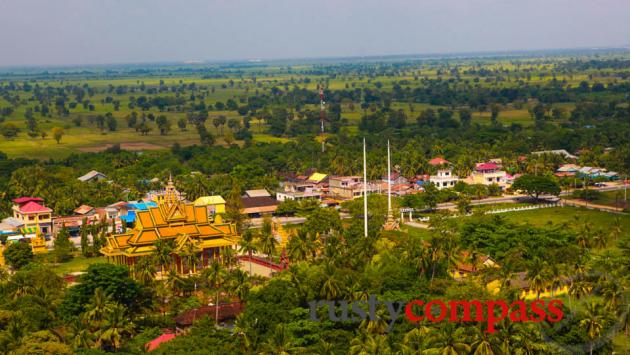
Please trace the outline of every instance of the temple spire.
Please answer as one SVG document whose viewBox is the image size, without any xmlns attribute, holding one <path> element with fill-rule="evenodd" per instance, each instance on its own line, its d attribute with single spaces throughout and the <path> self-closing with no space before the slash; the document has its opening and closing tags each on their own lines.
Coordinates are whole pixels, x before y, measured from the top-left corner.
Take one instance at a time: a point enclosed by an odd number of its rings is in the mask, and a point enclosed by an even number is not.
<svg viewBox="0 0 630 355">
<path fill-rule="evenodd" d="M 391 200 L 391 182 L 392 178 L 391 171 L 391 162 L 390 143 L 388 139 L 387 144 L 387 172 L 388 204 L 387 219 L 383 229 L 388 230 L 396 230 L 400 229 L 398 222 L 394 218 L 392 209 Z"/>
</svg>

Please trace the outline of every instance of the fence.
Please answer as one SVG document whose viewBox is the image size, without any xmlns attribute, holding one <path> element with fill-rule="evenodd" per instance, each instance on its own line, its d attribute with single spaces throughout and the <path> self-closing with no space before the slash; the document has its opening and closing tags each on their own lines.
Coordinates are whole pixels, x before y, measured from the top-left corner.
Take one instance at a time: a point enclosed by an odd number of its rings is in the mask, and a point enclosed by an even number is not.
<svg viewBox="0 0 630 355">
<path fill-rule="evenodd" d="M 548 204 L 541 204 L 528 206 L 516 207 L 507 208 L 494 210 L 485 211 L 484 214 L 497 214 L 510 212 L 514 212 L 547 208 L 558 207 L 562 205 L 559 203 L 550 203 Z M 416 219 L 417 221 L 421 222 L 425 222 L 425 223 L 430 221 L 430 217 L 421 217 Z M 468 216 L 473 216 L 472 212 L 465 215 Z M 451 218 L 461 216 L 460 214 L 455 216 L 451 216 Z"/>
</svg>

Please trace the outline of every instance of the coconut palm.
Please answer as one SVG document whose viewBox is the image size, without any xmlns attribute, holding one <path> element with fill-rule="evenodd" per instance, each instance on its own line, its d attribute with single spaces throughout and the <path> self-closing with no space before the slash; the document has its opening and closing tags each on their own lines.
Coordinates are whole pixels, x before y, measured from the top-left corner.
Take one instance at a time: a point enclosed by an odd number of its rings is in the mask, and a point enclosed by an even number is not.
<svg viewBox="0 0 630 355">
<path fill-rule="evenodd" d="M 290 239 L 288 245 L 288 255 L 291 261 L 300 261 L 307 260 L 310 254 L 312 255 L 314 247 L 314 240 L 305 228 L 300 228 L 297 234 Z"/>
<path fill-rule="evenodd" d="M 87 309 L 84 315 L 88 321 L 92 322 L 96 322 L 98 324 L 104 320 L 111 312 L 113 308 L 113 304 L 111 301 L 111 297 L 104 292 L 102 288 L 97 288 L 95 292 L 91 302 L 86 308 Z"/>
<path fill-rule="evenodd" d="M 532 290 L 536 292 L 538 300 L 540 298 L 540 294 L 545 290 L 549 283 L 549 275 L 547 269 L 547 265 L 543 261 L 538 258 L 535 258 L 530 266 L 529 270 L 527 273 L 527 278 L 529 281 L 529 285 Z"/>
<path fill-rule="evenodd" d="M 263 354 L 286 355 L 293 353 L 300 353 L 303 349 L 293 345 L 294 341 L 286 330 L 283 324 L 277 324 L 275 330 L 263 345 L 262 343 Z"/>
<path fill-rule="evenodd" d="M 419 325 L 419 326 L 409 331 L 404 335 L 403 340 L 401 347 L 402 352 L 404 355 L 409 354 L 420 354 L 426 347 L 428 338 L 430 333 L 431 333 L 432 329 L 424 325 Z"/>
<path fill-rule="evenodd" d="M 93 347 L 95 343 L 95 334 L 82 322 L 78 319 L 75 319 L 69 326 L 68 331 L 69 329 L 68 339 L 70 339 L 70 343 L 74 349 L 88 349 Z"/>
<path fill-rule="evenodd" d="M 199 255 L 198 255 L 201 251 L 197 243 L 190 239 L 188 241 L 179 252 L 179 255 L 184 262 L 188 270 L 188 274 L 192 275 L 195 268 L 199 260 Z"/>
<path fill-rule="evenodd" d="M 582 225 L 578 232 L 577 236 L 576 241 L 579 247 L 584 250 L 589 248 L 591 244 L 592 232 L 592 228 L 591 224 L 587 221 L 582 224 Z"/>
<path fill-rule="evenodd" d="M 278 242 L 273 234 L 271 225 L 271 221 L 266 218 L 262 225 L 261 231 L 258 237 L 260 241 L 262 252 L 266 254 L 268 259 L 269 263 L 271 263 L 272 256 L 276 249 Z"/>
<path fill-rule="evenodd" d="M 374 335 L 360 328 L 355 337 L 351 341 L 349 350 L 349 354 L 363 355 L 374 354 L 392 354 L 391 350 L 387 344 L 385 335 Z"/>
<path fill-rule="evenodd" d="M 609 232 L 609 236 L 616 242 L 621 235 L 622 235 L 623 231 L 621 219 L 617 216 L 614 220 Z"/>
<path fill-rule="evenodd" d="M 436 332 L 434 337 L 430 340 L 430 346 L 428 350 L 430 352 L 436 352 L 445 355 L 453 355 L 468 354 L 470 351 L 470 346 L 462 340 L 465 339 L 463 332 L 465 328 L 456 328 L 453 324 L 447 323 Z"/>
<path fill-rule="evenodd" d="M 181 276 L 176 270 L 172 269 L 170 269 L 167 274 L 165 283 L 168 289 L 170 290 L 171 294 L 177 294 L 181 288 L 182 284 L 183 281 Z"/>
<path fill-rule="evenodd" d="M 495 353 L 491 342 L 489 338 L 490 334 L 483 329 L 478 327 L 475 328 L 474 339 L 475 339 L 471 345 L 471 350 L 473 351 L 473 355 L 494 355 Z"/>
<path fill-rule="evenodd" d="M 250 277 L 252 274 L 252 257 L 253 253 L 257 252 L 257 246 L 255 240 L 254 235 L 250 229 L 247 229 L 243 234 L 241 238 L 238 243 L 239 243 L 239 252 L 249 255 L 249 271 Z"/>
<path fill-rule="evenodd" d="M 605 233 L 603 229 L 597 229 L 592 235 L 592 242 L 593 246 L 599 249 L 602 249 L 606 247 L 608 243 L 608 237 L 609 235 Z"/>
<path fill-rule="evenodd" d="M 134 324 L 126 317 L 124 306 L 116 304 L 112 308 L 106 319 L 97 342 L 101 347 L 104 344 L 108 344 L 116 350 L 120 349 L 123 339 L 130 336 L 134 333 Z"/>
<path fill-rule="evenodd" d="M 590 341 L 590 347 L 589 351 L 590 355 L 594 354 L 593 353 L 593 348 L 595 339 L 599 337 L 601 333 L 604 328 L 604 323 L 605 319 L 602 313 L 602 308 L 600 304 L 593 301 L 586 304 L 584 317 L 579 323 L 579 327 L 585 330 L 588 337 Z"/>
<path fill-rule="evenodd" d="M 315 348 L 316 350 L 315 354 L 326 355 L 335 355 L 335 345 L 320 338 Z"/>
<path fill-rule="evenodd" d="M 145 286 L 150 285 L 153 281 L 155 277 L 155 272 L 154 261 L 150 258 L 141 258 L 133 267 L 134 271 L 133 274 L 135 279 Z"/>
<path fill-rule="evenodd" d="M 609 311 L 616 311 L 618 307 L 623 296 L 623 291 L 620 286 L 617 282 L 608 281 L 603 287 L 601 291 L 602 297 L 603 295 L 605 309 Z"/>
<path fill-rule="evenodd" d="M 218 326 L 219 315 L 220 295 L 221 287 L 225 281 L 227 276 L 221 264 L 218 260 L 213 260 L 213 261 L 209 268 L 204 269 L 204 279 L 214 288 L 216 292 L 216 296 L 214 301 L 215 307 L 215 322 Z"/>
<path fill-rule="evenodd" d="M 251 285 L 249 281 L 249 277 L 245 271 L 238 269 L 234 269 L 229 275 L 228 283 L 231 294 L 236 295 L 240 301 L 244 300 L 249 292 Z"/>
<path fill-rule="evenodd" d="M 336 272 L 337 271 L 331 263 L 326 263 L 322 272 L 324 279 L 324 281 L 321 288 L 320 295 L 326 299 L 331 300 L 336 298 L 340 295 L 342 288 L 342 284 L 337 275 Z"/>
<path fill-rule="evenodd" d="M 165 266 L 171 266 L 172 260 L 172 254 L 175 248 L 173 240 L 160 239 L 155 245 L 155 249 L 153 254 L 156 264 L 160 266 L 161 272 L 161 277 L 164 278 L 165 276 Z"/>
<path fill-rule="evenodd" d="M 236 253 L 236 249 L 235 249 L 231 247 L 227 247 L 222 249 L 223 252 L 221 256 L 221 259 L 225 266 L 230 270 L 236 265 L 237 265 L 238 261 Z"/>
</svg>

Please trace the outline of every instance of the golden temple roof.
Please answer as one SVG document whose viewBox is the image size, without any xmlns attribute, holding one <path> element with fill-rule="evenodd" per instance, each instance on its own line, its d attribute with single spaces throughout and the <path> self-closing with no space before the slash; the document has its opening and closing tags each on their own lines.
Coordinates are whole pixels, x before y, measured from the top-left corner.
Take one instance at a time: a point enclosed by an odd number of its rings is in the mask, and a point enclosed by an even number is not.
<svg viewBox="0 0 630 355">
<path fill-rule="evenodd" d="M 164 193 L 157 198 L 157 207 L 150 207 L 147 211 L 137 211 L 136 225 L 125 233 L 112 235 L 107 238 L 107 244 L 101 249 L 102 253 L 108 256 L 122 255 L 133 256 L 145 255 L 153 252 L 155 243 L 164 239 L 173 239 L 179 242 L 183 239 L 189 239 L 199 243 L 201 248 L 235 245 L 238 238 L 234 224 L 222 223 L 220 218 L 215 219 L 216 223 L 210 223 L 208 216 L 208 210 L 203 206 L 196 206 L 192 203 L 184 202 L 181 195 L 175 188 L 170 178 Z"/>
</svg>

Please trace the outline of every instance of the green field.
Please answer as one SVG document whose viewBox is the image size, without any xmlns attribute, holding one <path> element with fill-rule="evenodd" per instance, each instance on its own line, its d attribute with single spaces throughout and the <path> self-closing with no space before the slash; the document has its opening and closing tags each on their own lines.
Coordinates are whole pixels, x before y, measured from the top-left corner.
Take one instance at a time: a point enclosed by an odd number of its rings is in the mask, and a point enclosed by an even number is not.
<svg viewBox="0 0 630 355">
<path fill-rule="evenodd" d="M 536 226 L 540 226 L 552 224 L 556 225 L 563 224 L 573 225 L 578 221 L 589 221 L 594 225 L 600 227 L 610 226 L 616 218 L 620 218 L 623 227 L 626 233 L 630 232 L 630 215 L 623 214 L 616 214 L 583 208 L 567 207 L 556 207 L 552 208 L 545 208 L 526 211 L 504 213 L 497 215 L 516 223 L 522 223 Z"/>
<path fill-rule="evenodd" d="M 222 74 L 218 77 L 210 77 L 198 72 L 183 74 L 174 68 L 145 75 L 132 74 L 123 70 L 114 74 L 107 74 L 99 70 L 46 77 L 26 74 L 14 74 L 7 78 L 0 77 L 0 86 L 15 82 L 28 83 L 32 89 L 13 91 L 8 95 L 0 95 L 0 109 L 9 107 L 13 109 L 12 113 L 0 119 L 16 125 L 21 131 L 16 138 L 0 138 L 0 150 L 12 157 L 30 157 L 37 158 L 64 157 L 74 152 L 99 150 L 108 144 L 128 144 L 131 149 L 166 149 L 176 142 L 183 145 L 200 144 L 198 134 L 191 123 L 184 132 L 178 128 L 176 122 L 187 117 L 192 102 L 209 107 L 206 127 L 216 138 L 217 144 L 225 144 L 223 137 L 228 127 L 214 127 L 212 120 L 220 116 L 238 120 L 242 125 L 244 116 L 234 110 L 216 109 L 214 105 L 233 100 L 240 106 L 245 105 L 251 97 L 273 96 L 272 91 L 308 90 L 315 96 L 318 85 L 325 85 L 329 91 L 376 90 L 383 91 L 424 89 L 427 81 L 449 82 L 452 87 L 464 92 L 482 88 L 496 89 L 543 85 L 554 78 L 568 87 L 575 87 L 586 79 L 604 84 L 620 81 L 615 76 L 626 69 L 585 70 L 580 72 L 550 74 L 556 66 L 569 58 L 557 57 L 550 61 L 534 57 L 517 60 L 496 58 L 482 61 L 464 59 L 451 62 L 420 62 L 414 65 L 403 65 L 393 74 L 384 72 L 367 75 L 350 70 L 341 70 L 333 75 L 312 73 L 314 66 L 309 64 L 296 64 L 292 66 L 267 65 L 239 68 L 210 69 Z M 530 111 L 537 101 L 502 103 L 498 119 L 498 123 L 507 127 L 515 123 L 528 128 L 535 122 Z M 133 128 L 128 128 L 126 119 L 132 111 L 141 114 L 164 115 L 171 121 L 171 130 L 165 135 L 160 135 L 154 123 L 148 122 L 152 129 L 147 135 L 141 135 Z M 357 134 L 361 117 L 372 109 L 361 108 L 361 99 L 340 99 L 341 117 L 346 121 L 345 132 L 352 135 Z M 399 101 L 393 99 L 389 103 L 391 109 L 404 111 L 408 124 L 414 124 L 422 111 L 428 109 L 449 109 L 456 113 L 461 107 L 448 106 L 425 102 Z M 259 112 L 252 112 L 250 130 L 256 142 L 287 142 L 287 137 L 268 135 L 268 124 L 260 120 Z M 184 105 L 170 105 L 162 109 L 132 107 L 139 97 L 154 98 L 185 99 Z M 48 134 L 47 138 L 31 138 L 26 134 L 25 111 L 32 108 L 40 130 Z M 88 121 L 91 117 L 111 113 L 118 122 L 116 132 L 98 128 Z M 490 125 L 490 108 L 485 104 L 472 110 L 472 124 Z M 55 91 L 47 103 L 50 113 L 44 117 L 38 112 L 39 106 L 45 99 L 35 97 L 33 86 L 38 86 L 40 92 Z M 66 114 L 58 113 L 53 101 L 60 90 L 64 90 Z M 292 114 L 307 111 L 317 112 L 320 106 L 311 102 L 298 107 L 288 107 Z M 66 131 L 59 144 L 55 143 L 51 133 L 53 127 L 62 127 Z M 91 89 L 82 96 L 80 101 L 70 87 L 82 87 Z M 565 115 L 576 106 L 571 102 L 553 104 L 565 110 Z M 481 69 L 493 73 L 481 77 L 473 72 Z M 84 121 L 79 128 L 72 122 L 78 116 Z M 379 65 L 360 64 L 371 70 Z M 451 72 L 452 65 L 457 65 L 457 72 Z M 142 147 L 146 142 L 154 146 Z M 117 110 L 113 102 L 120 103 Z M 555 125 L 564 121 L 556 120 Z M 275 106 L 272 102 L 267 108 Z"/>
</svg>

